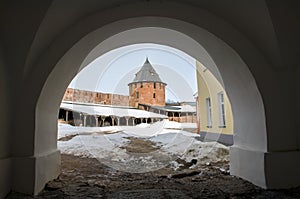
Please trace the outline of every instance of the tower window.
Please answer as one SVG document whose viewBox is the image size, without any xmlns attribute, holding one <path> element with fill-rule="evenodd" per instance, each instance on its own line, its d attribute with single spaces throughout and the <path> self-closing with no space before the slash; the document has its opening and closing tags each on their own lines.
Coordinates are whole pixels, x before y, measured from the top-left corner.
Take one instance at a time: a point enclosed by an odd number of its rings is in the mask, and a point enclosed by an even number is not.
<svg viewBox="0 0 300 199">
<path fill-rule="evenodd" d="M 153 94 L 153 98 L 156 98 L 156 94 L 154 92 Z"/>
<path fill-rule="evenodd" d="M 143 88 L 143 84 L 142 82 L 140 88 Z"/>
<path fill-rule="evenodd" d="M 140 98 L 139 97 L 139 92 L 136 92 L 136 99 Z"/>
<path fill-rule="evenodd" d="M 154 82 L 154 89 L 156 89 L 156 82 Z"/>
</svg>

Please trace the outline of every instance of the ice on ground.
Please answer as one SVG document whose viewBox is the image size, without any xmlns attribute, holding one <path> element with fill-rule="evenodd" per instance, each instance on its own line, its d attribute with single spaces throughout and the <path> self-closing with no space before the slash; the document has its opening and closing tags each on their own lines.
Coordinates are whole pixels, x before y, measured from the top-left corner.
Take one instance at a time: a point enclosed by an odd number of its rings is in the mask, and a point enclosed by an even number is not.
<svg viewBox="0 0 300 199">
<path fill-rule="evenodd" d="M 181 158 L 187 160 L 185 161 L 189 162 L 193 159 L 197 159 L 199 163 L 200 162 L 212 162 L 225 161 L 229 161 L 229 147 L 228 147 L 216 142 L 206 142 L 196 141 L 189 147 L 188 147 L 186 151 L 181 157 Z"/>
<path fill-rule="evenodd" d="M 163 132 L 164 128 L 165 121 L 160 121 L 162 122 L 157 122 L 153 124 L 146 127 L 146 125 L 128 126 L 123 126 L 123 132 L 129 135 L 136 137 L 143 137 L 145 138 L 154 136 Z"/>
<path fill-rule="evenodd" d="M 116 146 L 121 147 L 128 142 L 129 142 L 128 138 L 127 140 L 126 137 L 130 137 L 130 136 L 124 133 L 120 132 L 121 133 L 111 134 L 107 134 L 103 136 L 107 139 L 107 141 L 115 145 Z"/>
<path fill-rule="evenodd" d="M 164 128 L 169 129 L 177 129 L 192 128 L 197 128 L 197 124 L 195 123 L 181 123 L 173 121 L 165 120 L 164 119 L 165 123 Z"/>
<path fill-rule="evenodd" d="M 96 158 L 103 163 L 116 169 L 138 173 L 158 169 L 163 167 L 169 165 L 175 169 L 181 165 L 172 162 L 178 158 L 179 158 L 189 162 L 193 159 L 197 159 L 199 164 L 206 162 L 215 162 L 225 160 L 229 160 L 229 148 L 216 142 L 202 142 L 196 139 L 199 135 L 181 130 L 177 129 L 173 129 L 165 128 L 168 121 L 161 121 L 150 125 L 142 124 L 136 126 L 108 127 L 75 127 L 64 124 L 59 124 L 58 129 L 58 138 L 64 137 L 70 135 L 77 135 L 68 141 L 58 141 L 58 147 L 62 153 L 69 154 L 73 154 L 77 156 L 92 157 Z M 159 147 L 159 149 L 153 152 L 147 153 L 129 153 L 124 148 L 130 141 L 127 137 L 136 137 L 149 140 L 156 143 Z M 109 132 L 109 134 L 102 134 L 98 132 Z M 175 124 L 173 121 L 171 124 Z"/>
<path fill-rule="evenodd" d="M 76 135 L 86 133 L 91 133 L 104 132 L 108 132 L 112 133 L 122 131 L 122 128 L 118 126 L 99 127 L 91 127 L 73 126 L 68 124 L 58 123 L 58 139 L 64 137 L 71 135 Z"/>
<path fill-rule="evenodd" d="M 150 138 L 150 140 L 158 143 L 161 144 L 162 148 L 161 149 L 171 154 L 175 154 L 180 155 L 186 152 L 187 148 L 191 146 L 189 145 L 192 145 L 195 139 L 192 137 L 183 135 L 182 132 L 183 131 L 180 131 L 176 133 L 174 132 L 163 134 L 158 135 L 154 137 Z"/>
<path fill-rule="evenodd" d="M 171 161 L 170 163 L 170 167 L 174 169 L 175 171 L 178 170 L 181 166 L 185 166 L 184 165 L 179 163 L 176 161 Z"/>
<path fill-rule="evenodd" d="M 199 137 L 199 134 L 187 132 L 188 131 L 180 131 L 182 124 L 177 122 L 171 122 L 167 120 L 162 120 L 164 121 L 160 121 L 153 124 L 148 124 L 142 123 L 138 125 L 134 126 L 122 126 L 123 132 L 129 135 L 136 137 L 150 137 L 157 136 L 161 134 L 172 133 L 178 133 L 182 134 L 186 136 L 197 137 Z M 187 127 L 189 124 L 191 123 L 187 123 Z"/>
<path fill-rule="evenodd" d="M 139 123 L 141 124 L 137 124 L 136 126 L 142 128 L 148 128 L 152 125 L 151 124 L 145 123 Z"/>
</svg>

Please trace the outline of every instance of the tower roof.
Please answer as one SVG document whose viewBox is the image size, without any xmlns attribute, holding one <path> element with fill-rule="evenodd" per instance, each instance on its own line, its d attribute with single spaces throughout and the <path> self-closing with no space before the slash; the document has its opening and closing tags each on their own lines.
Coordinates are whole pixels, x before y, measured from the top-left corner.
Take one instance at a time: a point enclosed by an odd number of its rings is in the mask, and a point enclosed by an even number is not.
<svg viewBox="0 0 300 199">
<path fill-rule="evenodd" d="M 147 58 L 144 64 L 141 68 L 135 75 L 136 75 L 132 83 L 139 82 L 159 82 L 163 83 L 160 78 L 159 76 Z"/>
</svg>

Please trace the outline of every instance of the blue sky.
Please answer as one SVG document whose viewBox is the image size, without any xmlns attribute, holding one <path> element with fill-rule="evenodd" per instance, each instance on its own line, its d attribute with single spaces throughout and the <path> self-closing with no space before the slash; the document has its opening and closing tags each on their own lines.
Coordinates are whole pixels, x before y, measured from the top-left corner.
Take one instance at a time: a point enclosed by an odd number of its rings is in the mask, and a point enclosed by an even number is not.
<svg viewBox="0 0 300 199">
<path fill-rule="evenodd" d="M 175 101 L 194 101 L 193 94 L 197 91 L 195 59 L 181 51 L 171 47 L 154 44 L 137 44 L 123 47 L 111 51 L 99 57 L 91 63 L 79 73 L 77 75 L 70 84 L 68 87 L 101 92 L 128 95 L 128 85 L 134 78 L 136 73 L 144 63 L 147 57 L 160 77 L 163 82 L 167 83 L 166 92 L 166 100 L 169 99 Z"/>
</svg>

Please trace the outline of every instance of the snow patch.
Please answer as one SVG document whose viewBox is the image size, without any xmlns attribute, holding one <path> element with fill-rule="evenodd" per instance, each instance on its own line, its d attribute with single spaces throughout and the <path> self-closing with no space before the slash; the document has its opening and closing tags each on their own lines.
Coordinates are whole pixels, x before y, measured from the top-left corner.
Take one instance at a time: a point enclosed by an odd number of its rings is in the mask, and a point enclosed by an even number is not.
<svg viewBox="0 0 300 199">
<path fill-rule="evenodd" d="M 196 139 L 200 135 L 188 132 L 178 129 L 165 128 L 167 127 L 179 125 L 174 122 L 170 122 L 166 121 L 157 122 L 151 125 L 143 123 L 137 126 L 107 127 L 76 127 L 65 124 L 58 124 L 58 139 L 70 135 L 77 135 L 71 139 L 66 141 L 58 141 L 58 147 L 62 153 L 79 156 L 96 158 L 103 163 L 116 169 L 137 173 L 155 170 L 170 165 L 172 169 L 177 169 L 182 165 L 174 161 L 178 158 L 182 159 L 189 163 L 193 159 L 197 159 L 197 164 L 202 164 L 205 162 L 213 162 L 229 160 L 229 148 L 216 142 L 202 142 Z M 153 152 L 147 153 L 129 153 L 124 148 L 130 141 L 127 137 L 137 137 L 150 140 L 158 145 L 159 149 Z"/>
</svg>

